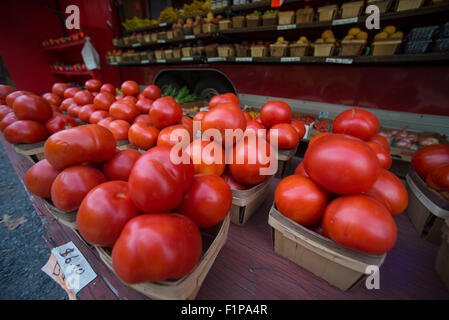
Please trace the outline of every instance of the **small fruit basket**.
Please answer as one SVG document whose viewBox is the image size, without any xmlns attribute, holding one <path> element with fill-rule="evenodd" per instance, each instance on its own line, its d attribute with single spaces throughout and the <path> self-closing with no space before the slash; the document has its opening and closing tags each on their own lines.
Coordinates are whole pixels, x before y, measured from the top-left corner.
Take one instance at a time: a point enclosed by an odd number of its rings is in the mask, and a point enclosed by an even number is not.
<svg viewBox="0 0 449 320">
<path fill-rule="evenodd" d="M 221 32 L 222 31 L 228 30 L 232 28 L 232 21 L 229 19 L 224 19 L 226 20 L 221 20 L 219 23 L 218 28 Z"/>
<path fill-rule="evenodd" d="M 300 24 L 309 23 L 313 22 L 314 15 L 315 13 L 314 8 L 308 7 L 300 9 L 299 8 L 296 12 L 296 24 Z"/>
<path fill-rule="evenodd" d="M 393 0 L 368 0 L 367 2 L 367 6 L 370 5 L 376 5 L 379 9 L 379 13 L 382 14 L 387 12 L 390 10 Z"/>
<path fill-rule="evenodd" d="M 367 41 L 365 40 L 359 40 L 353 39 L 355 40 L 342 40 L 341 43 L 341 56 L 360 56 L 362 53 L 364 48 L 365 48 Z"/>
<path fill-rule="evenodd" d="M 249 28 L 253 28 L 257 27 L 261 25 L 261 14 L 259 11 L 255 10 L 254 12 L 246 16 L 246 27 Z"/>
<path fill-rule="evenodd" d="M 159 60 L 165 59 L 165 51 L 163 50 L 155 50 L 155 57 L 158 61 Z"/>
<path fill-rule="evenodd" d="M 325 21 L 329 21 L 333 20 L 338 10 L 338 6 L 336 5 L 330 5 L 326 6 L 320 7 L 317 9 L 318 15 L 318 21 L 322 22 Z"/>
<path fill-rule="evenodd" d="M 269 55 L 269 51 L 267 46 L 266 45 L 256 44 L 257 45 L 252 45 L 250 50 L 251 54 L 252 57 L 257 58 L 261 58 L 266 57 Z"/>
<path fill-rule="evenodd" d="M 340 9 L 341 13 L 341 17 L 342 19 L 349 18 L 357 17 L 361 15 L 364 4 L 364 1 L 356 1 L 352 2 L 347 2 L 342 4 Z"/>
<path fill-rule="evenodd" d="M 329 30 L 325 30 L 321 35 L 321 38 L 317 39 L 312 45 L 314 49 L 313 55 L 316 56 L 333 56 L 336 45 L 336 41 L 335 36 L 332 30 L 328 29 Z"/>
<path fill-rule="evenodd" d="M 245 23 L 246 21 L 245 16 L 236 16 L 232 17 L 232 28 L 235 29 L 240 29 L 245 27 L 246 23 Z"/>
<path fill-rule="evenodd" d="M 397 30 L 395 26 L 390 25 L 385 27 L 382 31 L 376 34 L 373 40 L 371 53 L 373 56 L 377 56 L 394 55 L 398 48 L 402 42 L 403 36 L 404 36 L 402 32 Z"/>
<path fill-rule="evenodd" d="M 246 44 L 234 44 L 235 48 L 236 56 L 239 57 L 248 57 L 250 54 L 249 46 Z"/>
<path fill-rule="evenodd" d="M 183 47 L 181 48 L 182 56 L 183 57 L 193 57 L 193 47 Z"/>
<path fill-rule="evenodd" d="M 164 55 L 165 59 L 173 59 L 173 50 L 171 49 L 167 49 L 165 50 L 164 51 Z"/>
<path fill-rule="evenodd" d="M 283 39 L 285 38 L 281 37 L 278 37 L 277 42 L 269 45 L 270 49 L 270 56 L 275 57 L 283 57 L 287 56 L 288 50 L 288 42 Z"/>
<path fill-rule="evenodd" d="M 295 21 L 295 11 L 282 11 L 278 13 L 278 24 L 281 25 L 286 25 L 293 24 Z"/>
<path fill-rule="evenodd" d="M 298 57 L 309 56 L 310 44 L 307 38 L 303 36 L 302 35 L 296 43 L 289 44 L 289 56 L 292 57 Z"/>
<path fill-rule="evenodd" d="M 396 5 L 396 12 L 404 11 L 414 9 L 420 8 L 424 3 L 424 0 L 398 0 L 398 1 Z"/>
<path fill-rule="evenodd" d="M 221 57 L 235 57 L 235 48 L 231 45 L 221 45 L 217 47 L 218 56 Z"/>
<path fill-rule="evenodd" d="M 278 11 L 276 10 L 268 10 L 263 14 L 262 19 L 262 26 L 272 26 L 277 25 L 278 21 Z"/>
<path fill-rule="evenodd" d="M 182 49 L 180 48 L 174 48 L 173 51 L 173 58 L 174 58 L 178 59 L 182 57 Z"/>
<path fill-rule="evenodd" d="M 202 32 L 205 33 L 211 33 L 216 32 L 218 28 L 216 23 L 203 23 L 202 26 Z"/>
</svg>

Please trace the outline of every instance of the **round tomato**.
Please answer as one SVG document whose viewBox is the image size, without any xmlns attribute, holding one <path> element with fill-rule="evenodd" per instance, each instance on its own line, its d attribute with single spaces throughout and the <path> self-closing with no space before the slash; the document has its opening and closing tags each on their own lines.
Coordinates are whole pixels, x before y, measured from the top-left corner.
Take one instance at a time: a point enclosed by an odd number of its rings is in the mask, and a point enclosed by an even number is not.
<svg viewBox="0 0 449 320">
<path fill-rule="evenodd" d="M 119 236 L 122 230 L 128 221 L 140 214 L 139 210 L 133 205 L 128 193 L 128 184 L 123 181 L 110 181 L 98 185 L 89 191 L 82 201 L 77 214 L 76 222 L 79 232 L 86 241 L 92 244 L 104 247 L 112 247 Z"/>
<path fill-rule="evenodd" d="M 55 83 L 52 87 L 52 92 L 57 95 L 61 97 L 61 99 L 64 95 L 64 91 L 70 87 L 65 83 Z"/>
<path fill-rule="evenodd" d="M 107 180 L 101 171 L 89 166 L 74 166 L 66 169 L 59 173 L 52 185 L 51 190 L 51 198 L 54 205 L 59 209 L 66 212 L 70 212 L 78 209 L 83 199 L 90 190 L 96 186 L 107 181 Z"/>
<path fill-rule="evenodd" d="M 271 128 L 273 125 L 283 123 L 290 123 L 291 119 L 292 113 L 290 106 L 286 103 L 282 101 L 269 101 L 264 104 L 260 111 L 260 117 L 263 124 L 266 128 Z"/>
<path fill-rule="evenodd" d="M 132 96 L 126 96 L 121 100 L 126 100 L 133 103 L 135 105 L 137 102 L 138 101 L 136 97 Z"/>
<path fill-rule="evenodd" d="M 149 114 L 153 101 L 145 98 L 141 99 L 139 99 L 136 104 L 136 106 L 139 112 L 143 114 Z"/>
<path fill-rule="evenodd" d="M 15 91 L 16 91 L 16 89 L 8 85 L 0 85 L 0 100 L 5 101 L 7 96 L 11 93 Z"/>
<path fill-rule="evenodd" d="M 19 120 L 32 120 L 38 122 L 43 123 L 52 117 L 53 113 L 52 109 L 49 103 L 44 99 L 36 95 L 21 95 L 15 99 L 13 106 L 14 112 Z"/>
<path fill-rule="evenodd" d="M 94 124 L 96 124 L 102 120 L 109 117 L 109 113 L 106 111 L 102 110 L 98 110 L 93 112 L 92 113 L 89 119 L 89 123 Z"/>
<path fill-rule="evenodd" d="M 139 123 L 135 123 L 129 128 L 128 135 L 128 139 L 131 144 L 143 150 L 147 150 L 151 148 L 156 145 L 158 136 L 160 132 L 156 127 L 151 124 Z"/>
<path fill-rule="evenodd" d="M 26 91 L 15 91 L 7 95 L 5 100 L 8 106 L 12 108 L 13 108 L 13 105 L 17 97 L 24 95 L 34 95 L 30 92 Z"/>
<path fill-rule="evenodd" d="M 65 168 L 85 162 L 103 162 L 108 160 L 115 154 L 116 148 L 116 142 L 111 132 L 107 129 L 95 124 L 79 126 L 73 128 L 61 131 L 54 134 L 47 140 L 44 146 L 45 157 L 55 168 L 60 170 Z"/>
<path fill-rule="evenodd" d="M 371 137 L 370 141 L 378 144 L 382 146 L 386 150 L 389 152 L 390 152 L 390 144 L 386 138 L 380 135 L 376 134 L 372 137 Z"/>
<path fill-rule="evenodd" d="M 392 158 L 390 154 L 386 149 L 376 142 L 368 141 L 367 144 L 375 153 L 378 159 L 380 166 L 385 169 L 389 169 L 391 167 L 392 163 Z"/>
<path fill-rule="evenodd" d="M 85 82 L 85 86 L 88 91 L 93 92 L 99 92 L 101 87 L 102 87 L 102 83 L 100 80 L 96 79 L 90 79 Z M 90 101 L 89 103 L 91 103 Z"/>
<path fill-rule="evenodd" d="M 176 211 L 191 218 L 199 228 L 208 228 L 216 225 L 226 217 L 232 205 L 232 193 L 230 188 L 226 182 L 220 177 L 214 174 L 198 174 L 194 176 L 189 188 L 186 191 L 182 201 Z"/>
<path fill-rule="evenodd" d="M 88 123 L 92 114 L 96 110 L 94 105 L 92 104 L 88 104 L 83 106 L 79 109 L 78 116 L 80 120 L 86 123 Z"/>
<path fill-rule="evenodd" d="M 3 120 L 4 117 L 8 114 L 13 112 L 14 111 L 10 108 L 4 105 L 0 105 L 0 121 Z"/>
<path fill-rule="evenodd" d="M 139 112 L 134 103 L 121 100 L 114 103 L 110 106 L 109 112 L 112 117 L 117 120 L 124 120 L 130 122 L 132 122 L 139 114 Z"/>
<path fill-rule="evenodd" d="M 277 149 L 292 149 L 296 147 L 299 142 L 299 136 L 295 128 L 291 125 L 287 123 L 281 123 L 272 126 L 269 131 L 269 133 L 267 141 L 271 144 L 275 143 L 271 138 L 271 136 L 276 137 L 277 135 Z"/>
<path fill-rule="evenodd" d="M 34 143 L 38 142 L 43 141 L 48 137 L 48 133 L 44 125 L 38 122 L 29 120 L 19 120 L 15 121 L 6 127 L 3 132 L 5 139 L 9 142 L 13 144 L 26 143 Z"/>
<path fill-rule="evenodd" d="M 111 94 L 115 96 L 116 92 L 116 89 L 114 85 L 107 83 L 106 83 L 102 85 L 100 89 L 100 92 L 106 92 Z"/>
<path fill-rule="evenodd" d="M 77 126 L 77 123 L 74 118 L 62 114 L 58 114 L 49 119 L 45 124 L 45 126 L 48 131 L 50 135 L 55 133 L 59 131 L 75 127 Z"/>
<path fill-rule="evenodd" d="M 129 284 L 160 281 L 170 279 L 177 279 L 186 275 L 193 269 L 200 259 L 202 250 L 202 239 L 198 228 L 190 218 L 177 214 L 156 213 L 140 215 L 130 220 L 123 229 L 112 250 L 112 263 L 114 271 L 121 280 Z"/>
<path fill-rule="evenodd" d="M 51 105 L 58 107 L 59 107 L 62 101 L 62 97 L 53 93 L 46 93 L 41 97 L 43 98 Z"/>
<path fill-rule="evenodd" d="M 209 109 L 212 109 L 219 105 L 224 104 L 232 104 L 238 107 L 239 107 L 239 101 L 236 95 L 232 93 L 227 93 L 223 94 L 217 95 L 213 97 L 212 98 L 209 103 Z"/>
<path fill-rule="evenodd" d="M 165 128 L 165 127 L 176 124 L 182 119 L 183 113 L 182 109 L 176 101 L 172 97 L 168 96 L 166 97 L 160 98 L 154 101 L 150 110 L 150 115 L 152 123 L 159 129 Z"/>
<path fill-rule="evenodd" d="M 92 94 L 89 91 L 85 90 L 81 90 L 76 93 L 73 98 L 76 104 L 80 106 L 93 103 L 94 98 Z"/>
<path fill-rule="evenodd" d="M 109 116 L 110 117 L 105 118 L 100 120 L 97 124 L 105 128 L 109 128 L 109 124 L 114 120 L 113 118 Z"/>
<path fill-rule="evenodd" d="M 304 124 L 298 120 L 294 119 L 289 123 L 294 127 L 294 129 L 297 131 L 299 138 L 300 141 L 304 136 L 306 132 L 306 128 Z"/>
<path fill-rule="evenodd" d="M 162 147 L 156 146 L 143 154 L 137 161 L 131 171 L 129 178 L 130 195 L 135 205 L 141 210 L 145 212 L 166 212 L 174 209 L 182 202 L 183 193 L 189 185 L 193 177 L 194 172 L 192 164 L 175 164 L 170 160 L 171 147 L 163 146 Z"/>
<path fill-rule="evenodd" d="M 317 222 L 321 218 L 327 203 L 326 192 L 309 178 L 299 175 L 292 175 L 282 179 L 275 191 L 275 203 L 280 213 L 298 223 L 305 226 L 309 226 Z"/>
<path fill-rule="evenodd" d="M 130 80 L 123 82 L 121 86 L 121 90 L 125 96 L 137 96 L 140 92 L 139 86 L 137 82 Z"/>
<path fill-rule="evenodd" d="M 153 101 L 161 97 L 161 91 L 159 87 L 155 85 L 148 85 L 143 91 L 142 93 L 144 97 L 150 100 L 154 100 Z"/>
<path fill-rule="evenodd" d="M 116 101 L 114 95 L 111 94 L 107 92 L 102 92 L 98 94 L 95 97 L 93 102 L 96 108 L 96 109 L 101 110 L 108 111 L 111 105 Z"/>
<path fill-rule="evenodd" d="M 263 139 L 267 139 L 267 131 L 265 127 L 260 123 L 254 120 L 250 120 L 252 121 L 248 121 L 246 126 L 245 133 L 251 131 L 259 137 Z"/>
<path fill-rule="evenodd" d="M 332 134 L 322 137 L 309 146 L 305 154 L 304 161 L 305 170 L 313 180 L 329 191 L 339 194 L 356 194 L 366 192 L 373 186 L 379 175 L 380 171 L 380 167 L 379 162 L 375 154 L 366 143 L 355 138 L 348 137 L 343 135 Z"/>
<path fill-rule="evenodd" d="M 193 121 L 190 117 L 186 116 L 183 116 L 180 123 L 188 130 L 190 135 L 191 135 L 191 139 L 193 139 Z"/>
<path fill-rule="evenodd" d="M 414 168 L 418 174 L 421 178 L 426 179 L 427 174 L 428 174 L 434 169 L 444 165 L 449 164 L 449 145 L 430 145 L 422 148 L 415 152 L 412 158 L 412 164 Z"/>
<path fill-rule="evenodd" d="M 112 120 L 114 121 L 110 122 L 107 128 L 113 133 L 114 137 L 117 141 L 125 140 L 128 139 L 128 131 L 130 127 L 130 123 L 124 120 Z"/>
<path fill-rule="evenodd" d="M 139 151 L 131 149 L 127 149 L 125 150 L 121 150 L 116 153 L 111 159 L 104 164 L 103 171 L 109 180 L 117 180 L 128 181 L 129 176 L 130 172 L 136 161 L 140 158 L 141 154 Z"/>
<path fill-rule="evenodd" d="M 301 162 L 297 167 L 294 172 L 295 175 L 299 175 L 310 178 L 306 171 L 305 170 L 304 166 L 304 162 Z"/>
<path fill-rule="evenodd" d="M 427 175 L 426 180 L 427 184 L 432 188 L 439 192 L 445 191 L 449 191 L 449 162 L 448 165 L 445 165 L 437 168 L 433 170 Z"/>
<path fill-rule="evenodd" d="M 19 120 L 14 113 L 15 112 L 11 112 L 7 114 L 6 114 L 2 120 L 0 122 L 0 129 L 2 132 L 11 124 Z"/>
<path fill-rule="evenodd" d="M 134 119 L 133 124 L 136 123 L 142 123 L 147 125 L 152 124 L 151 121 L 151 117 L 147 114 L 140 114 Z"/>
<path fill-rule="evenodd" d="M 51 198 L 51 187 L 53 183 L 57 176 L 60 172 L 50 165 L 46 159 L 43 159 L 38 162 L 28 169 L 24 177 L 24 183 L 28 191 L 33 194 L 39 197 L 46 198 Z"/>
<path fill-rule="evenodd" d="M 157 141 L 157 146 L 173 146 L 183 141 L 183 139 L 186 141 L 192 141 L 191 135 L 187 128 L 180 124 L 177 125 L 170 126 L 161 130 L 158 136 Z"/>
<path fill-rule="evenodd" d="M 324 233 L 336 242 L 343 246 L 366 253 L 379 255 L 387 252 L 394 246 L 397 236 L 397 229 L 394 221 L 390 213 L 385 206 L 376 200 L 364 195 L 352 195 L 340 197 L 332 201 L 326 208 L 322 220 L 322 225 Z"/>
<path fill-rule="evenodd" d="M 247 190 L 248 188 L 248 187 L 236 181 L 232 176 L 229 171 L 230 170 L 225 170 L 225 171 L 221 176 L 229 186 L 231 189 L 238 190 Z"/>
<path fill-rule="evenodd" d="M 193 121 L 202 121 L 202 120 L 207 113 L 207 111 L 198 111 L 200 112 L 196 113 L 193 119 Z"/>
<path fill-rule="evenodd" d="M 368 111 L 360 109 L 353 108 L 342 112 L 334 120 L 332 126 L 332 132 L 336 133 L 340 133 L 349 135 L 354 136 L 363 140 L 369 140 L 378 132 L 379 128 L 379 122 L 376 116 L 372 113 Z"/>
<path fill-rule="evenodd" d="M 78 118 L 81 107 L 77 105 L 73 104 L 67 108 L 67 112 L 69 116 L 76 118 Z"/>
<path fill-rule="evenodd" d="M 75 94 L 82 90 L 78 87 L 69 87 L 64 91 L 64 95 L 63 96 L 65 99 L 69 98 L 73 98 Z"/>
<path fill-rule="evenodd" d="M 257 117 L 253 120 L 261 124 L 262 125 L 264 125 L 260 117 L 260 116 Z"/>
<path fill-rule="evenodd" d="M 195 173 L 204 173 L 215 174 L 219 176 L 222 175 L 226 167 L 225 160 L 225 152 L 222 147 L 222 146 L 214 142 L 200 139 L 196 139 L 185 150 L 189 156 L 193 164 Z"/>
<path fill-rule="evenodd" d="M 75 100 L 74 102 L 73 98 L 66 98 L 68 99 L 64 99 L 61 103 L 60 106 L 60 110 L 62 111 L 66 111 L 70 106 L 75 105 L 76 105 Z"/>
</svg>

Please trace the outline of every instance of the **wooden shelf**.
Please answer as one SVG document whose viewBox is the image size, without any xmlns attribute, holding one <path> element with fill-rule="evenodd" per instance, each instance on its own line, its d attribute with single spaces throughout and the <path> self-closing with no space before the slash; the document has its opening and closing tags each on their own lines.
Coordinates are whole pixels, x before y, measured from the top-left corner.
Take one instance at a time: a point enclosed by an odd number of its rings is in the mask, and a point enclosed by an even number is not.
<svg viewBox="0 0 449 320">
<path fill-rule="evenodd" d="M 51 71 L 52 74 L 61 75 L 69 77 L 74 76 L 89 76 L 93 77 L 94 73 L 93 71 Z"/>
<path fill-rule="evenodd" d="M 79 40 L 73 41 L 63 44 L 46 47 L 44 47 L 45 52 L 46 51 L 59 50 L 59 51 L 76 47 L 83 45 L 86 41 L 85 39 L 81 39 Z"/>
<path fill-rule="evenodd" d="M 168 45 L 177 43 L 181 43 L 190 41 L 194 41 L 202 39 L 209 39 L 216 38 L 220 35 L 217 31 L 216 33 L 204 33 L 197 35 L 186 35 L 181 38 L 176 39 L 164 40 L 158 40 L 157 42 L 141 43 L 135 43 L 130 45 L 116 46 L 113 48 L 118 49 L 140 49 L 147 48 L 155 46 L 164 45 Z"/>
</svg>

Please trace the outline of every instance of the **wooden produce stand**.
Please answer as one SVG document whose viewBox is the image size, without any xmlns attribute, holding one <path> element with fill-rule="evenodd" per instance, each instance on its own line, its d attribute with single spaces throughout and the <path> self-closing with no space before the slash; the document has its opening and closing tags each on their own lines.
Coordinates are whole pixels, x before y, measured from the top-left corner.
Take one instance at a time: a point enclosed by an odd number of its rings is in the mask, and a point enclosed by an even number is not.
<svg viewBox="0 0 449 320">
<path fill-rule="evenodd" d="M 271 229 L 268 223 L 268 214 L 273 203 L 274 191 L 280 180 L 275 178 L 271 181 L 269 194 L 263 203 L 244 227 L 230 225 L 227 242 L 218 255 L 197 295 L 197 299 L 275 299 L 448 299 L 449 293 L 434 268 L 436 258 L 439 247 L 420 238 L 405 213 L 395 217 L 398 228 L 398 239 L 396 245 L 388 254 L 380 270 L 380 289 L 368 289 L 362 283 L 346 292 L 340 290 L 290 261 L 279 256 L 274 252 L 271 236 Z M 121 283 L 102 261 L 94 247 L 84 242 L 69 228 L 61 224 L 53 217 L 40 199 L 29 196 L 47 232 L 45 240 L 50 248 L 73 241 L 98 276 L 77 294 L 77 299 L 149 299 Z M 28 158 L 15 152 L 13 146 L 6 142 L 2 135 L 0 140 L 8 156 L 18 175 L 22 179 L 26 171 L 33 164 Z M 299 161 L 295 156 L 288 169 L 295 168 Z"/>
</svg>

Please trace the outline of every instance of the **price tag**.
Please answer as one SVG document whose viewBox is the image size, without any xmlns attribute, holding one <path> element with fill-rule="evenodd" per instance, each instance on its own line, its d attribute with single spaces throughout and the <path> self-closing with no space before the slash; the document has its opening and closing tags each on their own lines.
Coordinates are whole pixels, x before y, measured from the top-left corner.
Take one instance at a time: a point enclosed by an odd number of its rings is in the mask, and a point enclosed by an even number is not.
<svg viewBox="0 0 449 320">
<path fill-rule="evenodd" d="M 203 111 L 209 111 L 209 106 L 204 106 L 206 107 L 202 107 L 198 110 Z"/>
<path fill-rule="evenodd" d="M 145 64 L 149 63 L 149 60 L 141 60 L 141 64 Z"/>
<path fill-rule="evenodd" d="M 165 40 L 157 40 L 157 43 L 164 43 L 167 41 Z"/>
<path fill-rule="evenodd" d="M 281 57 L 280 60 L 280 62 L 300 62 L 301 60 L 301 58 L 299 57 Z"/>
<path fill-rule="evenodd" d="M 207 58 L 207 61 L 210 62 L 215 62 L 226 61 L 226 58 L 224 57 L 210 57 L 212 58 Z"/>
<path fill-rule="evenodd" d="M 195 39 L 195 35 L 186 35 L 185 34 L 184 39 L 188 40 L 186 39 Z"/>
<path fill-rule="evenodd" d="M 110 62 L 111 67 L 112 66 L 114 66 L 118 65 L 118 62 Z"/>
<path fill-rule="evenodd" d="M 343 58 L 326 58 L 325 62 L 328 63 L 345 64 L 351 64 L 353 63 L 353 59 Z"/>
<path fill-rule="evenodd" d="M 235 60 L 237 62 L 252 62 L 253 60 L 253 58 L 251 57 L 236 57 Z"/>
<path fill-rule="evenodd" d="M 281 25 L 277 26 L 277 30 L 283 30 L 296 29 L 296 24 L 291 24 L 289 25 Z"/>
<path fill-rule="evenodd" d="M 66 244 L 52 249 L 51 252 L 55 257 L 61 269 L 64 274 L 66 280 L 66 284 L 76 293 L 78 292 L 94 279 L 97 276 L 87 261 L 72 241 L 71 241 Z"/>
<path fill-rule="evenodd" d="M 166 63 L 166 60 L 164 59 L 159 59 L 155 61 L 158 63 Z"/>
<path fill-rule="evenodd" d="M 321 111 L 319 114 L 319 118 L 328 118 L 329 116 L 329 112 L 327 112 Z"/>
<path fill-rule="evenodd" d="M 182 56 L 181 61 L 193 61 L 193 57 L 183 57 Z"/>
<path fill-rule="evenodd" d="M 354 18 L 338 19 L 332 21 L 332 25 L 342 25 L 346 24 L 357 23 L 358 21 L 358 17 L 352 17 Z"/>
<path fill-rule="evenodd" d="M 164 23 L 160 23 L 159 26 L 159 27 L 163 27 L 167 26 L 167 24 L 165 21 Z"/>
<path fill-rule="evenodd" d="M 131 45 L 133 46 L 131 47 L 139 47 L 143 45 L 140 43 L 135 43 Z"/>
</svg>

